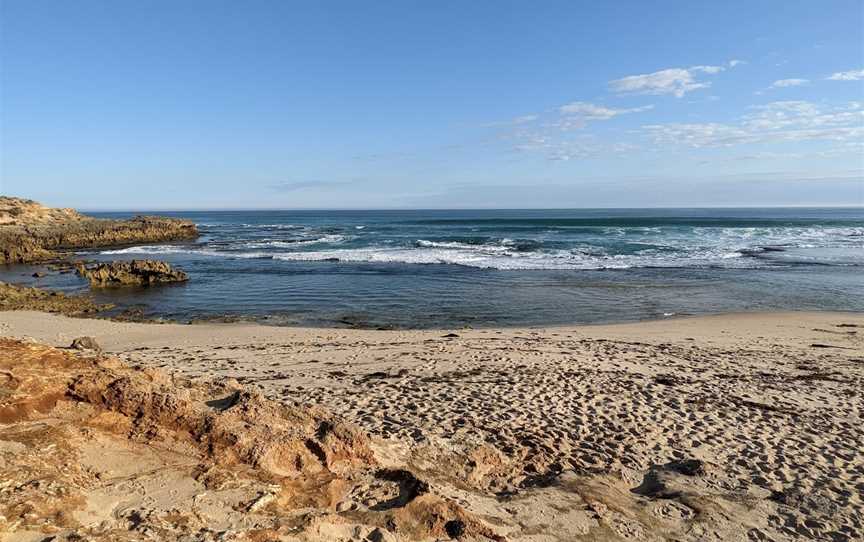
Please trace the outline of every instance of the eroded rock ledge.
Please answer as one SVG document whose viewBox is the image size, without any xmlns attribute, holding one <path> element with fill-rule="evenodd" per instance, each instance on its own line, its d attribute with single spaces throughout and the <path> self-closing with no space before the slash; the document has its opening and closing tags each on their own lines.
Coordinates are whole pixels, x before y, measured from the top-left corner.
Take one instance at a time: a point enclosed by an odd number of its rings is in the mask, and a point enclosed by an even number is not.
<svg viewBox="0 0 864 542">
<path fill-rule="evenodd" d="M 77 274 L 87 279 L 92 286 L 102 287 L 119 286 L 148 286 L 160 283 L 184 282 L 189 279 L 185 272 L 172 268 L 168 263 L 154 260 L 131 260 L 97 264 L 91 268 L 81 264 L 76 267 Z"/>
<path fill-rule="evenodd" d="M 111 308 L 111 305 L 98 304 L 88 297 L 80 295 L 67 295 L 61 292 L 21 286 L 0 282 L 0 310 L 33 310 L 63 314 L 71 316 L 96 313 Z"/>
<path fill-rule="evenodd" d="M 37 262 L 57 257 L 57 252 L 68 250 L 194 239 L 199 235 L 194 222 L 181 219 L 151 216 L 139 216 L 126 220 L 99 219 L 86 216 L 69 209 L 51 209 L 31 200 L 0 196 L 0 264 Z"/>
<path fill-rule="evenodd" d="M 0 486 L 0 537 L 21 540 L 90 540 L 94 542 L 155 540 L 287 542 L 433 540 L 503 540 L 490 525 L 467 512 L 452 499 L 440 495 L 406 469 L 389 467 L 377 456 L 368 435 L 319 408 L 278 404 L 229 380 L 196 382 L 155 371 L 131 368 L 116 359 L 93 353 L 88 355 L 0 337 Z"/>
</svg>

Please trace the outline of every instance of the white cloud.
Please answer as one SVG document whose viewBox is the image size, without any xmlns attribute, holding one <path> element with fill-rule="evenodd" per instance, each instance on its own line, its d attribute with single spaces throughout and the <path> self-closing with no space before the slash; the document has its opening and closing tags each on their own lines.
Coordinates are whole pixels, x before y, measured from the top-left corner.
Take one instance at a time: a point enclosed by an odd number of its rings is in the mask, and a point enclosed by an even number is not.
<svg viewBox="0 0 864 542">
<path fill-rule="evenodd" d="M 539 117 L 536 115 L 525 115 L 514 118 L 511 123 L 516 125 L 529 123 L 534 121 Z"/>
<path fill-rule="evenodd" d="M 723 66 L 711 66 L 701 65 L 699 66 L 694 66 L 689 69 L 692 71 L 699 71 L 710 74 L 715 74 L 724 71 L 726 68 Z"/>
<path fill-rule="evenodd" d="M 736 145 L 752 143 L 773 143 L 787 141 L 825 140 L 838 141 L 850 141 L 864 137 L 864 127 L 853 127 L 849 126 L 814 129 L 806 129 L 771 131 L 748 130 L 739 126 L 710 123 L 705 124 L 683 124 L 649 125 L 644 127 L 657 143 L 682 144 L 695 148 L 728 147 Z"/>
<path fill-rule="evenodd" d="M 711 86 L 709 82 L 698 81 L 694 73 L 716 74 L 727 69 L 727 66 L 699 65 L 688 68 L 671 68 L 647 74 L 634 75 L 615 80 L 609 82 L 609 86 L 615 93 L 661 95 L 670 94 L 679 98 L 691 91 Z M 741 61 L 733 60 L 728 63 L 729 69 L 741 63 Z"/>
<path fill-rule="evenodd" d="M 652 109 L 654 105 L 649 105 L 633 108 L 620 109 L 610 108 L 585 102 L 574 102 L 560 107 L 559 111 L 562 115 L 577 116 L 590 120 L 607 120 L 620 115 L 624 114 L 640 112 Z"/>
<path fill-rule="evenodd" d="M 829 80 L 844 81 L 855 81 L 864 79 L 864 69 L 860 70 L 852 70 L 844 72 L 837 72 L 826 78 Z"/>
<path fill-rule="evenodd" d="M 851 102 L 842 107 L 825 110 L 810 102 L 802 101 L 778 101 L 767 104 L 753 107 L 757 113 L 743 116 L 743 125 L 751 129 L 762 130 L 778 130 L 790 128 L 819 128 L 828 126 L 855 125 L 864 125 L 864 112 L 861 108 L 861 103 Z"/>
<path fill-rule="evenodd" d="M 731 68 L 745 63 L 744 61 L 736 59 L 735 59 L 728 61 L 728 66 Z"/>
<path fill-rule="evenodd" d="M 656 95 L 671 94 L 677 97 L 682 97 L 688 92 L 702 88 L 707 88 L 711 84 L 696 82 L 691 72 L 685 69 L 666 69 L 654 73 L 630 76 L 621 79 L 610 81 L 609 86 L 614 92 L 621 93 L 644 94 Z"/>
<path fill-rule="evenodd" d="M 795 78 L 786 79 L 778 80 L 772 83 L 769 88 L 781 88 L 799 86 L 808 84 L 810 80 L 804 79 Z"/>
<path fill-rule="evenodd" d="M 505 121 L 490 122 L 481 126 L 488 127 L 507 127 L 518 126 L 530 123 L 536 121 L 539 117 L 538 115 L 531 114 L 519 116 Z"/>
<path fill-rule="evenodd" d="M 537 153 L 552 161 L 564 161 L 593 158 L 603 155 L 630 152 L 638 148 L 634 145 L 622 142 L 603 142 L 591 135 L 583 135 L 575 138 L 563 139 L 539 132 L 523 132 L 516 135 L 516 143 L 512 149 L 518 152 Z"/>
<path fill-rule="evenodd" d="M 857 141 L 864 137 L 864 111 L 860 103 L 854 102 L 827 111 L 814 104 L 804 101 L 782 101 L 754 107 L 755 113 L 743 116 L 739 122 L 730 124 L 718 123 L 675 123 L 659 125 L 649 125 L 642 127 L 656 143 L 677 145 L 681 144 L 695 148 L 726 147 L 742 144 L 808 140 Z"/>
</svg>

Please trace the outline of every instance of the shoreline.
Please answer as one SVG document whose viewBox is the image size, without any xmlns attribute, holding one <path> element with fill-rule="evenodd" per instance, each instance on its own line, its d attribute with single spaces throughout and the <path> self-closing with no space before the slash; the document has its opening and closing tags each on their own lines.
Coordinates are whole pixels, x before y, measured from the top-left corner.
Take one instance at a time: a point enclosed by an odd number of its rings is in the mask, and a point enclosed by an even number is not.
<svg viewBox="0 0 864 542">
<path fill-rule="evenodd" d="M 99 305 L 94 302 L 94 289 L 85 285 L 70 292 L 42 286 L 31 281 L 19 282 L 6 282 L 0 281 L 0 285 L 11 291 L 18 290 L 17 298 L 8 308 L 0 306 L 0 311 L 31 312 L 42 312 L 75 318 L 99 320 L 121 323 L 132 323 L 154 325 L 203 326 L 212 325 L 235 326 L 254 326 L 308 330 L 403 331 L 495 330 L 500 329 L 516 330 L 561 329 L 634 325 L 662 322 L 684 321 L 692 319 L 753 316 L 831 314 L 864 315 L 864 311 L 828 309 L 824 310 L 812 309 L 793 310 L 787 309 L 718 312 L 660 315 L 648 318 L 600 321 L 581 323 L 523 324 L 510 325 L 498 323 L 424 327 L 402 327 L 395 325 L 364 325 L 335 319 L 317 326 L 307 322 L 293 323 L 280 319 L 280 314 L 227 314 L 208 316 L 196 316 L 180 319 L 155 315 L 144 315 L 145 308 L 138 305 L 123 306 L 110 303 Z M 62 298 L 63 303 L 46 310 L 43 298 L 54 298 Z M 141 291 L 139 284 L 110 288 L 118 290 Z M 33 268 L 39 264 L 18 264 Z M 159 288 L 170 287 L 170 285 L 155 286 Z"/>
<path fill-rule="evenodd" d="M 764 324 L 766 321 L 791 325 L 809 322 L 826 322 L 844 318 L 864 322 L 864 313 L 852 311 L 762 311 L 674 316 L 644 320 L 607 323 L 573 324 L 559 324 L 544 326 L 499 326 L 415 328 L 397 328 L 387 329 L 375 328 L 266 324 L 251 320 L 223 322 L 215 321 L 195 321 L 187 322 L 150 320 L 134 321 L 102 316 L 94 313 L 69 315 L 35 310 L 0 310 L 0 335 L 18 337 L 14 332 L 57 346 L 67 346 L 61 342 L 68 336 L 105 333 L 114 336 L 130 333 L 137 339 L 156 335 L 165 337 L 183 335 L 205 335 L 212 332 L 234 337 L 248 336 L 258 338 L 278 336 L 301 336 L 337 334 L 382 335 L 390 334 L 437 335 L 444 333 L 496 333 L 517 334 L 521 332 L 574 333 L 587 336 L 604 336 L 621 337 L 630 334 L 637 336 L 647 332 L 674 337 L 687 335 L 687 331 L 705 335 L 704 326 L 713 323 L 729 326 L 741 333 L 746 329 L 741 327 L 753 322 Z M 51 334 L 55 332 L 64 339 L 51 340 Z M 714 340 L 721 337 L 709 333 Z"/>
</svg>

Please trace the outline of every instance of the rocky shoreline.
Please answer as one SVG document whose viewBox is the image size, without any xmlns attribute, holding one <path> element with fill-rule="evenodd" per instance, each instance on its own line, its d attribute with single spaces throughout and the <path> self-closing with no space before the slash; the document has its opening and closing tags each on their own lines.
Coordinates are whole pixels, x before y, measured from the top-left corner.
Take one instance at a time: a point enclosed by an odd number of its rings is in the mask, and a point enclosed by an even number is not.
<svg viewBox="0 0 864 542">
<path fill-rule="evenodd" d="M 91 315 L 113 308 L 113 305 L 97 303 L 87 296 L 81 295 L 68 295 L 61 292 L 31 287 L 26 287 L 0 282 L 0 310 L 35 310 L 72 316 Z"/>
<path fill-rule="evenodd" d="M 81 249 L 132 245 L 140 243 L 167 242 L 194 239 L 198 236 L 197 228 L 192 221 L 164 217 L 140 216 L 126 220 L 99 219 L 83 215 L 72 209 L 49 208 L 31 200 L 0 196 L 0 265 L 15 264 L 48 264 L 48 268 L 63 273 L 75 271 L 90 283 L 90 287 L 119 286 L 146 286 L 166 282 L 181 282 L 187 280 L 186 274 L 163 262 L 144 260 L 104 263 L 90 266 L 80 261 L 72 261 L 66 252 Z M 92 315 L 111 309 L 114 305 L 100 304 L 85 295 L 69 295 L 55 291 L 0 282 L 0 310 L 36 310 L 73 316 Z M 44 273 L 37 271 L 32 276 L 42 278 Z"/>
<path fill-rule="evenodd" d="M 192 221 L 173 218 L 153 216 L 139 216 L 126 220 L 100 219 L 86 216 L 69 209 L 51 209 L 31 200 L 2 196 L 0 200 L 0 264 L 29 263 L 41 262 L 62 257 L 62 252 L 80 249 L 131 245 L 141 243 L 180 241 L 198 238 L 197 228 Z"/>
</svg>

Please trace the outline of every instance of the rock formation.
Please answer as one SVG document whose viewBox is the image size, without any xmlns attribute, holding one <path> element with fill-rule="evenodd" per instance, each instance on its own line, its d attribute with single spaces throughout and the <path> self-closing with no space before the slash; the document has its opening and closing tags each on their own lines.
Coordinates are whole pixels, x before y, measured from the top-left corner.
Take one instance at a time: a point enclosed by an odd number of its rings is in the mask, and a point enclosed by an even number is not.
<svg viewBox="0 0 864 542">
<path fill-rule="evenodd" d="M 100 352 L 102 351 L 101 347 L 98 343 L 95 338 L 89 336 L 77 337 L 79 338 L 74 339 L 70 346 L 71 349 L 76 350 L 80 350 L 84 351 L 88 350 L 96 352 Z"/>
<path fill-rule="evenodd" d="M 0 282 L 0 310 L 34 310 L 72 315 L 90 314 L 111 308 L 111 305 L 104 305 L 98 304 L 88 297 L 75 295 L 67 295 L 61 292 L 21 286 Z"/>
<path fill-rule="evenodd" d="M 50 208 L 42 205 L 32 200 L 4 196 L 0 196 L 0 225 L 16 225 L 20 226 L 37 225 L 45 225 L 84 220 L 84 216 L 72 209 L 66 208 Z"/>
<path fill-rule="evenodd" d="M 193 239 L 199 236 L 196 227 L 191 221 L 165 217 L 141 216 L 126 220 L 99 219 L 86 216 L 69 209 L 51 209 L 30 200 L 1 196 L 0 201 L 0 264 L 42 261 L 57 257 L 57 251 Z"/>
<path fill-rule="evenodd" d="M 455 500 L 443 496 L 404 467 L 385 467 L 368 435 L 317 407 L 288 406 L 268 399 L 231 381 L 195 382 L 156 371 L 131 368 L 114 359 L 0 337 L 0 540 L 112 541 L 179 540 L 210 542 L 217 540 L 290 542 L 431 540 L 501 541 L 492 526 L 465 511 Z"/>
<path fill-rule="evenodd" d="M 172 268 L 168 263 L 154 260 L 134 260 L 106 263 L 99 263 L 95 267 L 89 268 L 82 264 L 76 267 L 76 273 L 80 276 L 87 278 L 92 286 L 104 287 L 109 286 L 126 286 L 131 285 L 148 286 L 160 283 L 182 282 L 188 279 L 186 273 Z"/>
</svg>

